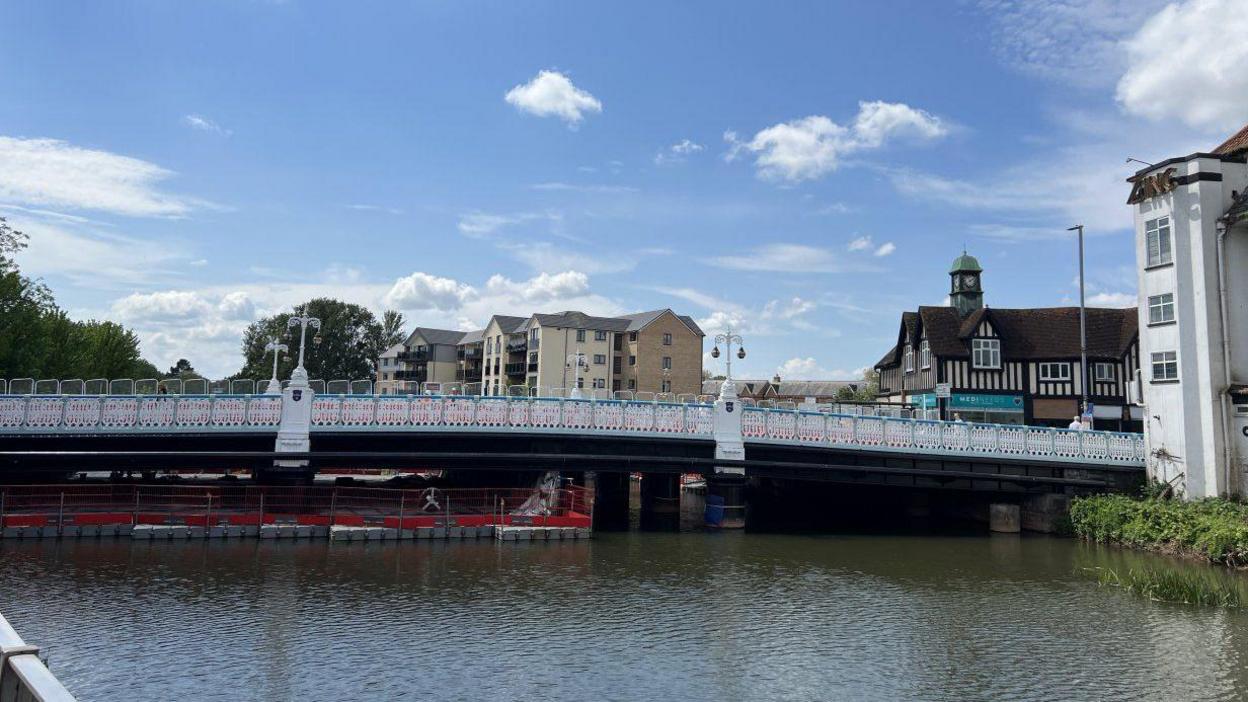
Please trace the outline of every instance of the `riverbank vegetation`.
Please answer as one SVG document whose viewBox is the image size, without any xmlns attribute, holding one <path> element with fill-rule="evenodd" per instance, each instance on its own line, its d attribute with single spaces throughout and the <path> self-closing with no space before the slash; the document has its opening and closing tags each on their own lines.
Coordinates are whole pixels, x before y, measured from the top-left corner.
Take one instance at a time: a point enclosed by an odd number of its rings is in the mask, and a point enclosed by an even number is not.
<svg viewBox="0 0 1248 702">
<path fill-rule="evenodd" d="M 1097 569 L 1100 586 L 1119 588 L 1154 601 L 1210 606 L 1239 607 L 1245 603 L 1244 583 L 1237 575 L 1223 571 L 1208 569 L 1197 570 L 1156 567 L 1148 567 L 1121 571 L 1105 568 Z"/>
<path fill-rule="evenodd" d="M 1197 556 L 1210 562 L 1235 567 L 1248 567 L 1248 505 L 1221 499 L 1193 501 L 1166 500 L 1153 497 L 1137 498 L 1121 495 L 1099 495 L 1077 498 L 1072 503 L 1070 513 L 1071 525 L 1076 535 L 1093 541 L 1115 543 L 1157 551 Z"/>
</svg>

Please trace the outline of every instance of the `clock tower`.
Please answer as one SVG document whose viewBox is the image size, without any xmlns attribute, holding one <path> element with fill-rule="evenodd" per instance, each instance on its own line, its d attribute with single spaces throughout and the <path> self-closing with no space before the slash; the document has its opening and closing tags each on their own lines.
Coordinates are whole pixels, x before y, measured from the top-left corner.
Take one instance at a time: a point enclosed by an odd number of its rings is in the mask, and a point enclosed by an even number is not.
<svg viewBox="0 0 1248 702">
<path fill-rule="evenodd" d="M 983 293 L 981 285 L 982 268 L 976 258 L 967 254 L 965 250 L 952 264 L 949 273 L 951 278 L 950 299 L 951 305 L 958 310 L 960 315 L 964 317 L 983 307 Z"/>
</svg>

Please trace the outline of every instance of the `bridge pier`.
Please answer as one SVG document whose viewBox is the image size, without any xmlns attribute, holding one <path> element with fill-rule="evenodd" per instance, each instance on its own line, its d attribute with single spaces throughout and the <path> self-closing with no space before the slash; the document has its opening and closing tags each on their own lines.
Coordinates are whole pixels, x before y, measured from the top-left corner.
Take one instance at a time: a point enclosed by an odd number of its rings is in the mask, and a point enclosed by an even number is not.
<svg viewBox="0 0 1248 702">
<path fill-rule="evenodd" d="M 592 481 L 594 498 L 592 526 L 594 530 L 627 530 L 629 526 L 629 511 L 631 480 L 628 472 L 613 472 L 595 471 L 587 474 L 587 482 Z"/>
<path fill-rule="evenodd" d="M 680 475 L 671 473 L 643 473 L 640 492 L 641 504 L 641 529 L 674 530 L 679 528 L 681 496 Z"/>
<path fill-rule="evenodd" d="M 744 529 L 747 524 L 747 504 L 746 500 L 747 478 L 743 475 L 732 473 L 714 473 L 707 476 L 707 498 L 706 521 L 709 526 L 725 529 Z"/>
</svg>

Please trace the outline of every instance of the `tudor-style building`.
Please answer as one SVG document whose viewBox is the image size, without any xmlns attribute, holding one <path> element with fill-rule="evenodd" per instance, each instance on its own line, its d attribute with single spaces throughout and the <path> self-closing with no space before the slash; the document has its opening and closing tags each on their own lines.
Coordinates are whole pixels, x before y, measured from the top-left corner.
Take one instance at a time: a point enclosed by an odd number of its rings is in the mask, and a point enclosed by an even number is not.
<svg viewBox="0 0 1248 702">
<path fill-rule="evenodd" d="M 880 373 L 879 394 L 882 400 L 913 405 L 934 417 L 942 409 L 946 418 L 957 416 L 968 421 L 1065 426 L 1079 413 L 1084 377 L 1088 379 L 1095 429 L 1142 431 L 1142 412 L 1127 401 L 1127 387 L 1139 366 L 1137 309 L 1086 308 L 1088 374 L 1081 373 L 1079 308 L 995 309 L 983 305 L 982 268 L 974 257 L 963 252 L 950 267 L 950 307 L 926 307 L 903 313 L 895 346 L 874 366 Z M 941 404 L 935 394 L 936 383 L 950 383 L 952 395 Z"/>
</svg>

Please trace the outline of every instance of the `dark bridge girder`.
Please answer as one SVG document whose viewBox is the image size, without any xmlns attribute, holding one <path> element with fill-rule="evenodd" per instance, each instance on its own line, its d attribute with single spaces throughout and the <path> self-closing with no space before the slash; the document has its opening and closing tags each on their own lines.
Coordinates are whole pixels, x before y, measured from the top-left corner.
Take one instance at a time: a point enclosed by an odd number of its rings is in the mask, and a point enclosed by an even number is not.
<svg viewBox="0 0 1248 702">
<path fill-rule="evenodd" d="M 867 485 L 1018 493 L 1047 492 L 1069 488 L 1079 491 L 1123 491 L 1131 488 L 1143 477 L 1143 468 L 992 457 L 947 457 L 757 443 L 748 443 L 745 462 L 713 460 L 714 443 L 696 439 L 564 434 L 425 432 L 404 434 L 390 433 L 341 432 L 313 434 L 311 451 L 305 454 L 274 454 L 272 434 L 113 435 L 51 435 L 0 438 L 0 482 L 6 473 L 61 473 L 84 470 L 198 468 L 250 468 L 271 471 L 274 459 L 309 461 L 310 469 L 383 467 L 421 469 L 623 471 L 674 473 L 711 471 L 715 465 L 744 467 L 748 476 Z"/>
</svg>

